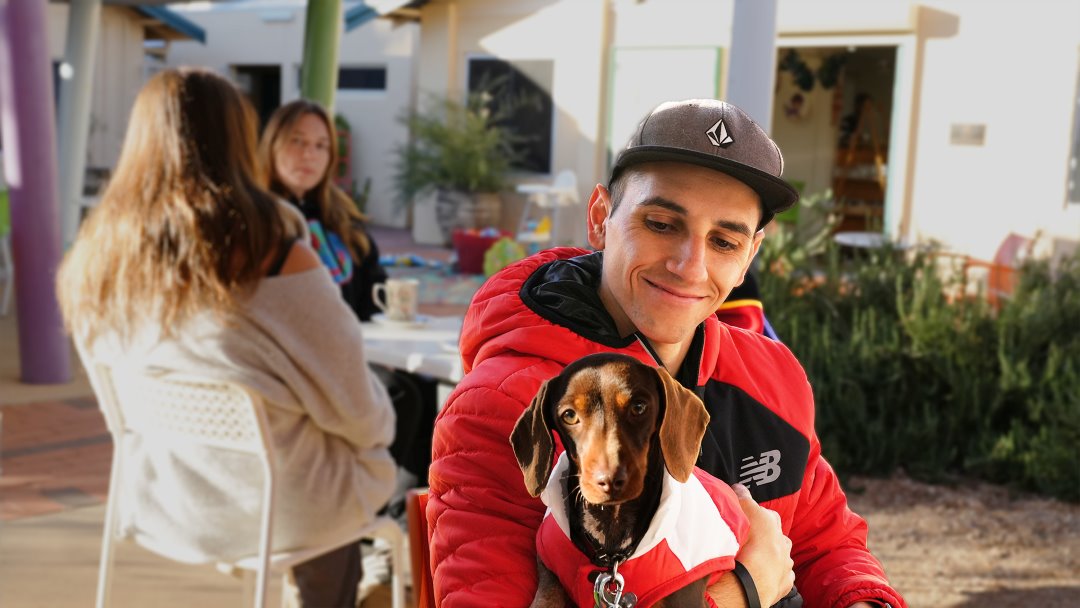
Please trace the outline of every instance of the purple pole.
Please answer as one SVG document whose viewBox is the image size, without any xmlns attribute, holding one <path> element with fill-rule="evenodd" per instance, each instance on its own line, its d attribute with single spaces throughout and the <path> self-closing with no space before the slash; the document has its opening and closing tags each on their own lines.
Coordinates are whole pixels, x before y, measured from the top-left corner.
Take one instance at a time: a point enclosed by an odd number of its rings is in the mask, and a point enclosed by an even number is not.
<svg viewBox="0 0 1080 608">
<path fill-rule="evenodd" d="M 30 384 L 66 383 L 71 380 L 69 344 L 64 331 L 54 286 L 62 250 L 60 234 L 58 182 L 54 106 L 46 26 L 46 3 L 41 0 L 0 0 L 0 119 L 6 178 L 9 190 L 12 246 L 14 259 L 21 381 Z"/>
</svg>

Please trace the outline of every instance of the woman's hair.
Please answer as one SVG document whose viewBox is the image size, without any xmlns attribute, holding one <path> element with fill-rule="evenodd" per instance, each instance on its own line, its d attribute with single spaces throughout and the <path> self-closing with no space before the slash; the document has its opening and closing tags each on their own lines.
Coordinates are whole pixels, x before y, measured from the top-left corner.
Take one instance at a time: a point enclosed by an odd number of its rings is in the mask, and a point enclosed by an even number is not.
<svg viewBox="0 0 1080 608">
<path fill-rule="evenodd" d="M 281 247 L 288 231 L 274 197 L 260 188 L 262 179 L 256 154 L 256 117 L 248 101 L 230 82 L 209 70 L 182 68 L 164 70 L 151 78 L 136 97 L 118 164 L 99 205 L 89 215 L 58 273 L 58 290 L 67 328 L 91 340 L 103 330 L 112 329 L 127 339 L 144 321 L 158 324 L 164 336 L 170 336 L 182 323 L 204 310 L 225 313 L 236 307 L 237 296 L 249 294 L 263 274 L 262 262 Z"/>
<path fill-rule="evenodd" d="M 281 146 L 285 145 L 289 136 L 299 120 L 309 114 L 317 116 L 326 126 L 330 139 L 330 155 L 326 170 L 317 185 L 304 195 L 305 201 L 316 204 L 322 221 L 326 228 L 340 236 L 356 260 L 362 260 L 370 250 L 369 240 L 362 226 L 366 218 L 359 211 L 353 201 L 332 182 L 331 175 L 338 163 L 338 151 L 336 129 L 326 110 L 318 103 L 307 100 L 296 100 L 278 108 L 269 119 L 260 140 L 259 153 L 267 178 L 265 185 L 271 191 L 288 199 L 294 195 L 277 173 L 275 160 Z"/>
</svg>

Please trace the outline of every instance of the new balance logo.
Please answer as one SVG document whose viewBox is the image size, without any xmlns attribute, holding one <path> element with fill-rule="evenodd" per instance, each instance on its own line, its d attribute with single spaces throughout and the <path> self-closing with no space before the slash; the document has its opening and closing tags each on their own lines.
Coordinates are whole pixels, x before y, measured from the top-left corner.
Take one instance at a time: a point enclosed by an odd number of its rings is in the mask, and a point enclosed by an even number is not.
<svg viewBox="0 0 1080 608">
<path fill-rule="evenodd" d="M 758 457 L 750 456 L 743 459 L 740 471 L 740 483 L 748 487 L 755 485 L 760 486 L 773 482 L 779 477 L 781 469 L 778 464 L 781 458 L 780 450 L 771 450 L 763 453 Z"/>
<path fill-rule="evenodd" d="M 718 147 L 726 147 L 732 144 L 733 140 L 727 132 L 723 119 L 719 119 L 715 124 L 706 131 L 706 134 L 712 144 Z"/>
</svg>

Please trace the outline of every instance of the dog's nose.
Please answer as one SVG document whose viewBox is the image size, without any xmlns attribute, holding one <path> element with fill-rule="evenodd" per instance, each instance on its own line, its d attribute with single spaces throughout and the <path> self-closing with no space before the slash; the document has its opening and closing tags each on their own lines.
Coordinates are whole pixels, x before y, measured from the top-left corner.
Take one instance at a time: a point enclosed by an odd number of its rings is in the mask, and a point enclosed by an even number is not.
<svg viewBox="0 0 1080 608">
<path fill-rule="evenodd" d="M 613 472 L 608 471 L 598 472 L 595 476 L 595 483 L 599 489 L 608 494 L 614 494 L 619 492 L 625 487 L 627 478 L 626 472 L 621 467 Z"/>
</svg>

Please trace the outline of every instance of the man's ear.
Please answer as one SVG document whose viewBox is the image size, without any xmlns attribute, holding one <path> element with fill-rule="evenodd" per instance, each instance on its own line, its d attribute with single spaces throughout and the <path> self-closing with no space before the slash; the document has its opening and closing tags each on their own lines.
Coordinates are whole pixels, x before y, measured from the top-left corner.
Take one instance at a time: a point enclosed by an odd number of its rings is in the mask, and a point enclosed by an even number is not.
<svg viewBox="0 0 1080 608">
<path fill-rule="evenodd" d="M 764 238 L 764 229 L 760 229 L 754 234 L 750 249 L 750 253 L 742 269 L 742 277 L 735 286 L 738 286 L 742 284 L 753 260 L 756 256 L 760 248 Z"/>
<path fill-rule="evenodd" d="M 606 221 L 610 213 L 611 207 L 610 192 L 602 185 L 597 183 L 588 201 L 587 218 L 588 239 L 590 246 L 597 250 L 602 250 L 605 246 Z"/>
</svg>

